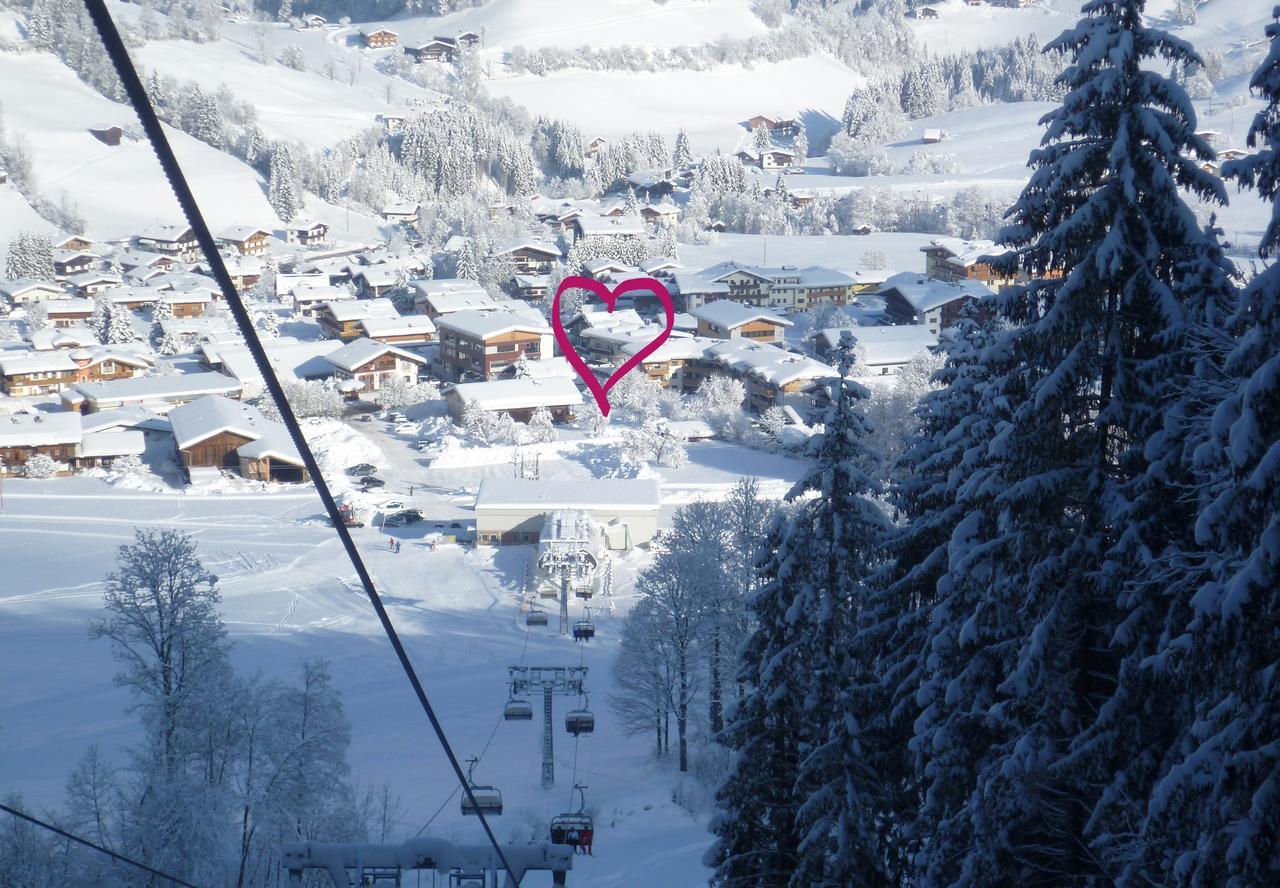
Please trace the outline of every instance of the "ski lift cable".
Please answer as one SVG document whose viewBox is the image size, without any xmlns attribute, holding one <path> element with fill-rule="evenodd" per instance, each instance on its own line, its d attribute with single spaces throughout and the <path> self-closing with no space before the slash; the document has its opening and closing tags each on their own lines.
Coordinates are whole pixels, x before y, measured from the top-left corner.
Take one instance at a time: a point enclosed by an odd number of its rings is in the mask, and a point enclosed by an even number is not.
<svg viewBox="0 0 1280 888">
<path fill-rule="evenodd" d="M 0 810 L 71 841 L 75 842 L 123 863 L 163 879 L 182 888 L 199 888 L 195 885 L 104 847 L 0 802 Z"/>
<path fill-rule="evenodd" d="M 456 786 L 415 835 L 420 836 L 453 800 L 461 787 Z M 480 753 L 475 759 L 476 764 L 482 761 L 504 719 L 500 716 Z"/>
<path fill-rule="evenodd" d="M 279 380 L 216 245 L 209 228 L 113 20 L 103 0 L 84 0 L 85 6 L 155 154 L 242 335 L 321 500 L 387 636 L 453 770 L 456 778 L 473 805 L 477 803 L 455 754 L 347 527 Z M 505 854 L 483 812 L 478 813 L 482 829 L 515 886 L 519 888 L 520 878 L 512 871 Z"/>
</svg>

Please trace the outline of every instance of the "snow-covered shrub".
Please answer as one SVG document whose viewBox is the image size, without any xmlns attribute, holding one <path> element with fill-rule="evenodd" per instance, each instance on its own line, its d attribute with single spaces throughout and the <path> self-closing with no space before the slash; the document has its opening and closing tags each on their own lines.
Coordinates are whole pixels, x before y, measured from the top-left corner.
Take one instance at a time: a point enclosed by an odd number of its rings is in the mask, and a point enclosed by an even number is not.
<svg viewBox="0 0 1280 888">
<path fill-rule="evenodd" d="M 66 465 L 44 454 L 35 454 L 27 460 L 23 466 L 23 477 L 31 479 L 46 479 L 54 477 L 60 472 L 66 469 Z"/>
</svg>

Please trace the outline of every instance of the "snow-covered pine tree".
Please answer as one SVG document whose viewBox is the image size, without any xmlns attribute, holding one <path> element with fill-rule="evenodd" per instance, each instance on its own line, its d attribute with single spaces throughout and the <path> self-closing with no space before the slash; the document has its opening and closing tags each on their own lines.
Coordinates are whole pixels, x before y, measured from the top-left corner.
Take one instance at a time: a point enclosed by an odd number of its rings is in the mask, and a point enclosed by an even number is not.
<svg viewBox="0 0 1280 888">
<path fill-rule="evenodd" d="M 628 186 L 624 203 L 624 213 L 627 215 L 638 215 L 639 211 L 639 207 L 637 198 L 634 187 Z"/>
<path fill-rule="evenodd" d="M 1193 720 L 1162 781 L 1156 786 L 1142 838 L 1164 852 L 1163 859 L 1153 853 L 1135 869 L 1140 875 L 1188 884 L 1265 884 L 1274 879 L 1280 804 L 1274 789 L 1280 762 L 1274 739 L 1280 735 L 1277 676 L 1280 672 L 1280 497 L 1280 292 L 1280 267 L 1273 262 L 1247 284 L 1231 324 L 1239 336 L 1225 363 L 1228 391 L 1211 412 L 1208 439 L 1196 451 L 1196 466 L 1207 482 L 1194 533 L 1202 548 L 1193 564 L 1205 564 L 1206 579 L 1188 602 L 1190 618 L 1159 654 L 1193 685 Z M 1272 214 L 1258 249 L 1262 257 L 1274 258 L 1280 251 L 1280 53 L 1280 24 L 1267 24 L 1270 49 L 1249 84 L 1267 103 L 1254 119 L 1247 140 L 1254 154 L 1223 165 L 1224 173 L 1272 204 Z"/>
<path fill-rule="evenodd" d="M 133 326 L 133 317 L 131 311 L 123 305 L 112 304 L 107 311 L 104 327 L 104 334 L 101 339 L 105 344 L 122 344 L 134 342 L 139 338 Z"/>
<path fill-rule="evenodd" d="M 768 150 L 771 145 L 771 137 L 768 129 L 762 123 L 753 128 L 751 144 L 753 150 L 758 153 Z"/>
<path fill-rule="evenodd" d="M 1089 819 L 1114 774 L 1145 752 L 1125 730 L 1090 731 L 1115 696 L 1120 664 L 1115 633 L 1140 605 L 1118 588 L 1105 555 L 1119 540 L 1123 485 L 1145 470 L 1144 446 L 1157 429 L 1167 383 L 1141 371 L 1185 329 L 1185 312 L 1172 285 L 1179 263 L 1205 237 L 1178 189 L 1219 204 L 1226 199 L 1221 183 L 1198 167 L 1212 153 L 1195 131 L 1195 113 L 1181 88 L 1143 63 L 1194 60 L 1191 46 L 1143 24 L 1143 0 L 1089 0 L 1079 24 L 1050 43 L 1046 50 L 1070 52 L 1074 60 L 1058 80 L 1068 91 L 1063 106 L 1042 118 L 1048 130 L 1031 159 L 1032 177 L 1012 211 L 1001 241 L 1013 248 L 999 263 L 1026 273 L 1032 281 L 1001 292 L 997 306 L 1012 328 L 992 350 L 1006 352 L 1016 367 L 993 382 L 997 397 L 984 397 L 994 429 L 986 460 L 968 482 L 972 495 L 952 537 L 944 588 L 982 589 L 978 612 L 948 614 L 958 645 L 979 642 L 992 655 L 984 667 L 999 683 L 978 679 L 948 684 L 947 705 L 1001 732 L 984 759 L 964 768 L 931 769 L 930 795 L 964 800 L 957 818 L 921 824 L 929 840 L 920 861 L 932 880 L 996 883 L 1106 879 L 1105 863 L 1090 849 L 1096 824 Z M 916 741 L 922 749 L 949 736 L 926 723 Z"/>
<path fill-rule="evenodd" d="M 10 241 L 6 261 L 5 276 L 11 280 L 26 278 L 53 279 L 54 273 L 52 244 L 49 236 L 32 232 L 20 232 Z"/>
<path fill-rule="evenodd" d="M 672 156 L 673 168 L 676 170 L 684 169 L 691 163 L 693 158 L 689 142 L 688 134 L 684 127 L 681 127 L 677 136 L 674 147 Z"/>
<path fill-rule="evenodd" d="M 480 274 L 473 241 L 468 239 L 460 252 L 455 269 L 455 277 L 460 279 L 477 280 Z"/>
<path fill-rule="evenodd" d="M 887 879 L 877 814 L 880 794 L 874 748 L 863 745 L 863 729 L 877 718 L 880 700 L 873 653 L 857 646 L 863 614 L 874 595 L 868 581 L 878 566 L 878 550 L 889 523 L 872 498 L 881 492 L 873 473 L 879 457 L 865 446 L 868 426 L 861 404 L 870 392 L 847 376 L 855 360 L 852 336 L 846 334 L 839 346 L 841 375 L 833 379 L 825 429 L 812 448 L 814 466 L 787 496 L 793 501 L 810 492 L 818 496 L 799 502 L 791 518 L 771 533 L 771 549 L 761 566 L 766 583 L 749 603 L 758 627 L 744 645 L 740 679 L 746 683 L 745 697 L 726 730 L 726 738 L 739 755 L 716 796 L 722 810 L 712 826 L 720 839 L 709 855 L 713 885 L 880 885 Z M 754 812 L 742 799 L 748 792 L 759 796 Z M 746 816 L 762 818 L 769 825 L 743 823 Z"/>
<path fill-rule="evenodd" d="M 303 193 L 292 151 L 287 142 L 276 142 L 271 152 L 268 175 L 268 201 L 283 221 L 289 222 L 303 210 Z"/>
</svg>

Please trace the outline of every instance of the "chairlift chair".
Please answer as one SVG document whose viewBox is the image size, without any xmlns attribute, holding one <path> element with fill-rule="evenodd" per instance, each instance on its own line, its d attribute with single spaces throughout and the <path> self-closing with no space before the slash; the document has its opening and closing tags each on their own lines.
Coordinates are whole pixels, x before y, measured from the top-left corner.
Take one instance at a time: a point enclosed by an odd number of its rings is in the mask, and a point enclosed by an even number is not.
<svg viewBox="0 0 1280 888">
<path fill-rule="evenodd" d="M 574 848 L 575 852 L 592 854 L 594 827 L 593 818 L 585 813 L 585 785 L 575 784 L 574 790 L 581 794 L 581 801 L 577 812 L 565 813 L 553 817 L 550 826 L 550 840 L 552 844 L 568 845 Z"/>
<path fill-rule="evenodd" d="M 531 610 L 527 613 L 525 622 L 527 627 L 544 626 L 548 625 L 548 617 L 545 612 L 537 610 Z"/>
<path fill-rule="evenodd" d="M 594 733 L 594 714 L 586 707 L 572 710 L 567 713 L 565 719 L 565 725 L 567 732 L 575 736 Z"/>
<path fill-rule="evenodd" d="M 532 720 L 533 716 L 533 708 L 528 700 L 513 697 L 506 704 L 504 711 L 504 719 L 508 721 L 525 721 Z"/>
<path fill-rule="evenodd" d="M 588 608 L 583 619 L 576 622 L 573 628 L 573 637 L 575 641 L 588 641 L 595 636 L 595 627 L 590 617 L 590 609 Z"/>
<path fill-rule="evenodd" d="M 502 795 L 498 789 L 491 785 L 477 785 L 472 776 L 475 766 L 478 762 L 477 758 L 473 757 L 468 759 L 469 765 L 467 779 L 471 792 L 463 794 L 460 805 L 461 814 L 469 816 L 476 816 L 482 813 L 489 816 L 497 816 L 503 813 Z"/>
</svg>

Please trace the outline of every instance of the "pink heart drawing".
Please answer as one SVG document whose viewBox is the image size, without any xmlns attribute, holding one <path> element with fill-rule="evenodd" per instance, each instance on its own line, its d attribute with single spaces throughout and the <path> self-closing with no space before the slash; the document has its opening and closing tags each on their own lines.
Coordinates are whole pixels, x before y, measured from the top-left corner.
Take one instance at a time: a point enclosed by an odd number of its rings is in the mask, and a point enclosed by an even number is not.
<svg viewBox="0 0 1280 888">
<path fill-rule="evenodd" d="M 661 282 L 651 277 L 643 277 L 627 280 L 612 290 L 600 281 L 581 276 L 571 276 L 564 279 L 557 289 L 552 303 L 551 318 L 554 334 L 562 352 L 592 393 L 603 415 L 608 416 L 611 408 L 606 394 L 621 378 L 661 346 L 671 334 L 674 324 L 674 309 L 670 294 Z M 570 289 L 584 289 L 601 299 L 612 314 L 618 297 L 628 292 L 641 290 L 655 294 L 665 309 L 666 319 L 665 327 L 658 336 L 626 361 L 602 384 L 577 352 L 563 327 L 560 315 L 560 299 L 563 292 Z"/>
</svg>

